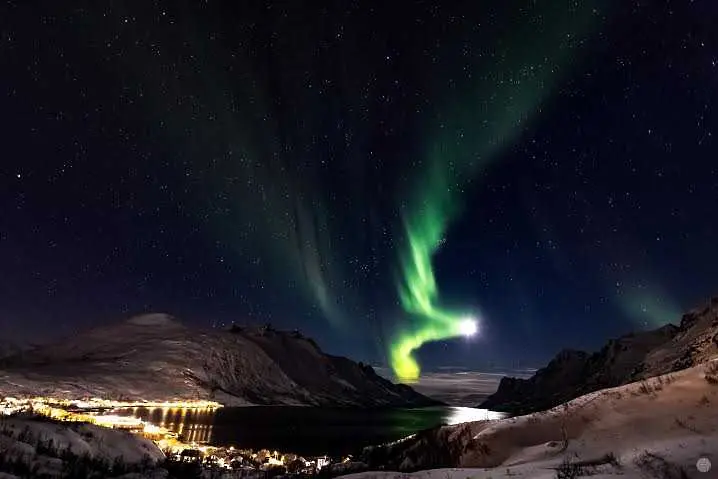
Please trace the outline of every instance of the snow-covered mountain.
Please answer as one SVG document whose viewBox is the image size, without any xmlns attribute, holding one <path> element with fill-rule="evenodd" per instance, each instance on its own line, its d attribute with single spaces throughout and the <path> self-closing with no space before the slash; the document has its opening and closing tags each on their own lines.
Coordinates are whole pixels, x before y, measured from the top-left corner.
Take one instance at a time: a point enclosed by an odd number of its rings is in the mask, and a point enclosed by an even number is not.
<svg viewBox="0 0 718 479">
<path fill-rule="evenodd" d="M 587 393 L 688 368 L 705 362 L 718 354 L 718 298 L 714 298 L 703 307 L 685 314 L 678 326 L 669 324 L 655 330 L 629 334 L 610 341 L 599 351 L 591 354 L 582 351 L 568 350 L 561 351 L 545 368 L 540 369 L 529 379 L 506 377 L 502 379 L 496 392 L 478 407 L 514 413 L 525 413 L 544 410 Z"/>
<path fill-rule="evenodd" d="M 217 401 L 226 405 L 300 405 L 366 407 L 389 406 L 423 406 L 437 403 L 404 385 L 396 385 L 376 374 L 371 367 L 348 359 L 323 353 L 313 341 L 296 332 L 280 332 L 268 327 L 233 328 L 225 331 L 192 329 L 164 313 L 139 316 L 107 327 L 97 328 L 59 342 L 3 359 L 0 365 L 0 395 L 23 396 L 39 395 L 68 398 L 95 397 L 132 400 L 204 399 Z"/>
</svg>

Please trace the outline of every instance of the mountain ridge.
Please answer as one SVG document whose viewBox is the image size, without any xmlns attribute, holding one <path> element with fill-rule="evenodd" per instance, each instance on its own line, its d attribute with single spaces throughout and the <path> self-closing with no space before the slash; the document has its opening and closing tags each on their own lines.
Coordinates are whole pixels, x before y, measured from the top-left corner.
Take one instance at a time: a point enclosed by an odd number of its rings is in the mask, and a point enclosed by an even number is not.
<svg viewBox="0 0 718 479">
<path fill-rule="evenodd" d="M 0 394 L 7 396 L 27 396 L 38 395 L 62 398 L 96 397 L 131 400 L 213 400 L 226 405 L 294 405 L 348 407 L 382 407 L 435 405 L 440 403 L 416 392 L 407 386 L 394 384 L 376 374 L 371 367 L 345 358 L 324 353 L 314 341 L 297 332 L 278 331 L 268 326 L 236 326 L 223 330 L 207 330 L 190 328 L 170 315 L 154 313 L 91 329 L 71 337 L 5 358 L 0 363 Z"/>
<path fill-rule="evenodd" d="M 718 297 L 713 297 L 704 307 L 695 309 L 683 315 L 678 325 L 668 324 L 653 330 L 630 333 L 608 341 L 600 350 L 593 353 L 568 349 L 564 349 L 547 364 L 528 379 L 505 377 L 501 379 L 497 391 L 477 407 L 518 414 L 525 414 L 549 409 L 579 396 L 599 390 L 685 369 L 707 361 L 718 353 Z"/>
</svg>

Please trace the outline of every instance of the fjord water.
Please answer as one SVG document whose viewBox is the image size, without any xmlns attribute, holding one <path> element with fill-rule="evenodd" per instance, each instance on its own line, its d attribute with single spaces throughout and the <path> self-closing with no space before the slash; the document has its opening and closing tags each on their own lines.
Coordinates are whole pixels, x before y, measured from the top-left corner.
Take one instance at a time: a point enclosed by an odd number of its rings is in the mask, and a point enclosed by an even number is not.
<svg viewBox="0 0 718 479">
<path fill-rule="evenodd" d="M 137 408 L 118 411 L 115 413 L 135 416 L 178 433 L 187 441 L 220 446 L 231 446 L 250 449 L 268 449 L 307 455 L 338 455 L 356 452 L 365 446 L 379 444 L 400 439 L 419 431 L 446 424 L 501 418 L 503 414 L 487 410 L 459 407 L 438 407 L 407 409 L 343 409 L 279 406 L 257 406 L 253 407 L 229 407 L 216 410 L 162 409 Z"/>
</svg>

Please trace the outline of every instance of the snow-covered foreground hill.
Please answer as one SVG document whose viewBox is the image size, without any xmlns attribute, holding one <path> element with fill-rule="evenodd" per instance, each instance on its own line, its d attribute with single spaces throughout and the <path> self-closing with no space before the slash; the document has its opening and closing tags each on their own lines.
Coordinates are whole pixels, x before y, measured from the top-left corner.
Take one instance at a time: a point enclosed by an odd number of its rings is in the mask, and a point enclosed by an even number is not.
<svg viewBox="0 0 718 479">
<path fill-rule="evenodd" d="M 139 473 L 141 477 L 154 477 L 156 473 L 163 473 L 158 466 L 164 459 L 164 454 L 149 440 L 128 432 L 106 428 L 84 423 L 61 423 L 37 417 L 0 417 L 0 472 L 0 477 L 81 477 L 90 471 L 95 471 L 99 478 L 104 475 L 121 476 L 129 472 Z"/>
<path fill-rule="evenodd" d="M 297 333 L 275 331 L 270 328 L 236 328 L 232 331 L 191 329 L 167 315 L 155 314 L 136 317 L 114 325 L 95 329 L 52 344 L 0 360 L 0 396 L 41 396 L 70 399 L 90 397 L 131 400 L 211 400 L 234 406 L 258 404 L 271 405 L 355 406 L 423 406 L 437 403 L 406 386 L 394 384 L 376 374 L 371 367 L 347 359 L 323 353 L 313 341 Z"/>
<path fill-rule="evenodd" d="M 445 427 L 433 432 L 432 437 L 419 435 L 382 451 L 379 455 L 389 462 L 387 469 L 414 470 L 432 467 L 428 461 L 439 457 L 460 469 L 438 469 L 412 473 L 369 472 L 345 476 L 356 479 L 410 477 L 431 479 L 504 478 L 566 478 L 588 476 L 595 478 L 624 477 L 673 479 L 717 477 L 718 471 L 718 360 L 678 372 L 588 394 L 544 412 L 490 422 L 477 422 Z M 702 457 L 713 463 L 713 469 L 709 474 L 698 471 L 696 464 Z M 558 470 L 569 472 L 573 470 L 577 475 L 558 475 Z"/>
</svg>

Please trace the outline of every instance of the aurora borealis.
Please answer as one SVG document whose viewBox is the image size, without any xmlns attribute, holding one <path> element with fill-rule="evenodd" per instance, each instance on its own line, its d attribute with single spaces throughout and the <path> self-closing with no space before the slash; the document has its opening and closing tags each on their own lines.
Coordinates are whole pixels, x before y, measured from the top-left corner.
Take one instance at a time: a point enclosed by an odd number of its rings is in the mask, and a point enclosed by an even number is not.
<svg viewBox="0 0 718 479">
<path fill-rule="evenodd" d="M 628 330 L 659 326 L 717 291 L 718 226 L 708 217 L 718 192 L 718 169 L 715 165 L 718 93 L 714 86 L 718 57 L 714 3 L 559 1 L 330 3 L 205 1 L 199 2 L 74 2 L 72 8 L 44 0 L 37 2 L 6 2 L 0 9 L 0 119 L 4 140 L 0 180 L 0 337 L 34 340 L 36 335 L 56 336 L 142 312 L 165 312 L 210 329 L 238 323 L 263 323 L 304 333 L 329 352 L 394 370 L 395 378 L 408 382 L 445 366 L 473 369 L 541 364 L 563 347 L 591 349 Z M 478 333 L 469 339 L 462 337 L 468 316 L 477 319 Z"/>
<path fill-rule="evenodd" d="M 482 73 L 478 88 L 470 83 L 466 91 L 461 91 L 446 103 L 458 106 L 441 117 L 448 118 L 449 125 L 442 125 L 430 144 L 426 171 L 421 171 L 410 207 L 403 217 L 408 246 L 401 256 L 402 279 L 398 289 L 402 306 L 414 321 L 403 329 L 392 344 L 390 354 L 392 367 L 397 377 L 410 383 L 418 379 L 420 368 L 411 354 L 427 342 L 461 337 L 461 321 L 471 314 L 451 312 L 441 307 L 432 261 L 434 254 L 444 239 L 452 222 L 462 208 L 462 193 L 473 176 L 492 163 L 532 118 L 547 97 L 551 95 L 553 86 L 559 79 L 568 58 L 581 53 L 575 51 L 591 32 L 592 23 L 601 14 L 593 2 L 584 2 L 581 6 L 563 14 L 549 12 L 546 24 L 534 24 L 533 19 L 545 13 L 535 4 L 536 12 L 518 11 L 510 21 L 513 27 L 522 32 L 524 36 L 517 36 L 514 31 L 503 43 L 501 37 L 493 40 L 501 46 L 499 59 L 481 62 L 476 68 Z M 533 39 L 530 47 L 525 44 L 525 38 Z"/>
</svg>

